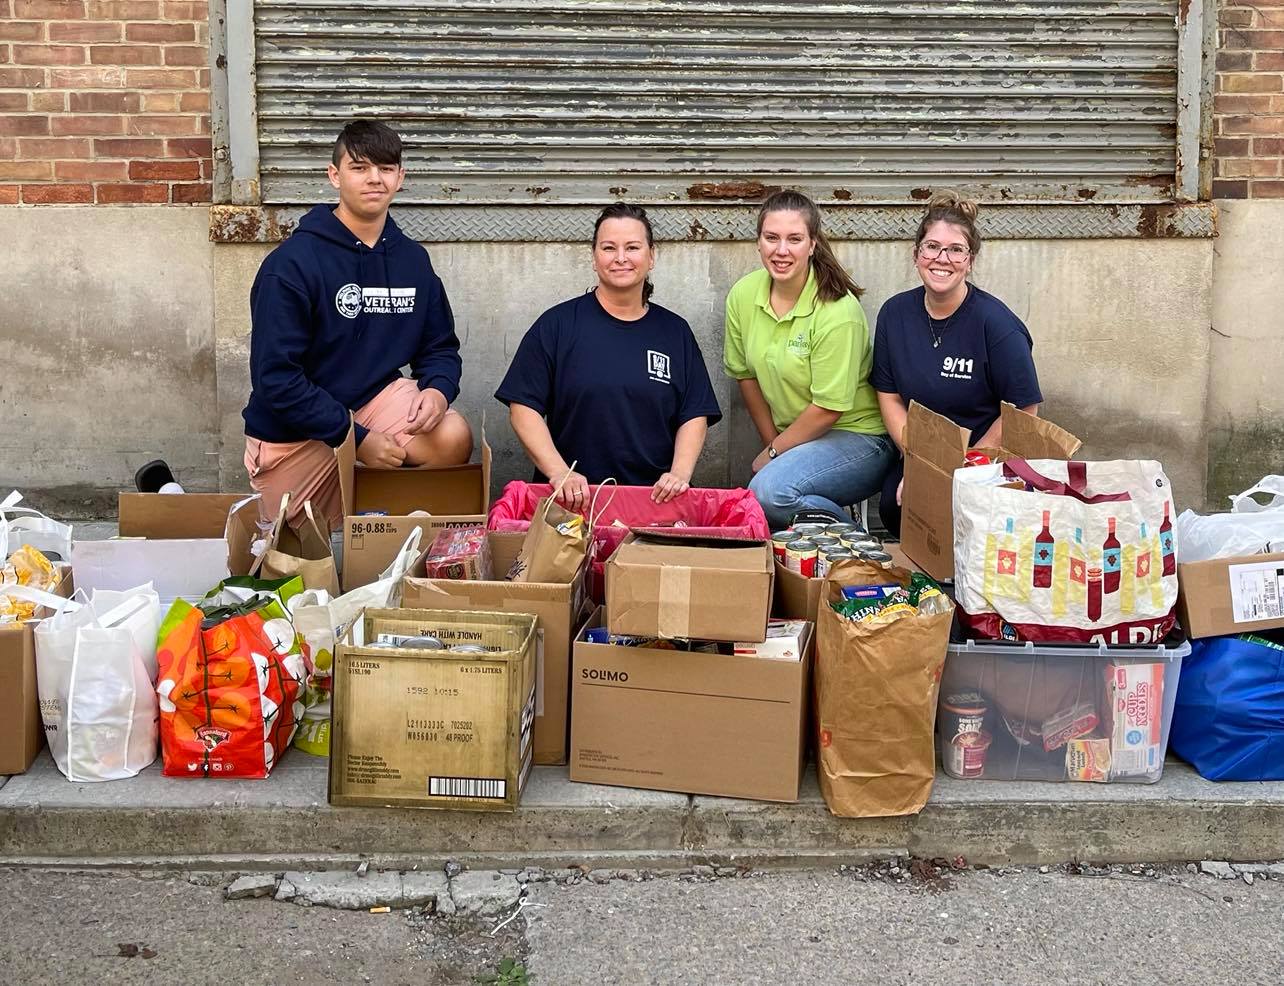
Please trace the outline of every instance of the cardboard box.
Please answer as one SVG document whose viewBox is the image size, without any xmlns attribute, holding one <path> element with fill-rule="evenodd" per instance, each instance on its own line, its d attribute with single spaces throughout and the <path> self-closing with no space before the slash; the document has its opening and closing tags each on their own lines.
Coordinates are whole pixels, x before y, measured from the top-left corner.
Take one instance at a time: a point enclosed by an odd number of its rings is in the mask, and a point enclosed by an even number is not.
<svg viewBox="0 0 1284 986">
<path fill-rule="evenodd" d="M 72 566 L 77 586 L 89 593 L 96 589 L 124 590 L 152 581 L 165 608 L 176 598 L 199 599 L 228 575 L 247 575 L 253 561 L 251 545 L 259 535 L 260 504 L 258 494 L 162 494 L 120 493 L 119 498 L 119 537 L 111 540 L 73 542 Z"/>
<path fill-rule="evenodd" d="M 825 578 L 807 578 L 786 568 L 777 561 L 775 565 L 775 584 L 772 616 L 781 619 L 801 619 L 816 622 L 823 593 Z M 899 543 L 892 542 L 884 545 L 884 549 L 891 555 L 893 565 L 912 571 L 922 571 L 919 567 L 905 555 Z"/>
<path fill-rule="evenodd" d="M 457 466 L 374 469 L 357 462 L 354 433 L 336 451 L 344 515 L 344 526 L 341 583 L 345 592 L 376 580 L 416 526 L 424 532 L 420 547 L 427 548 L 436 532 L 449 527 L 485 525 L 488 507 L 492 454 L 482 424 L 480 462 Z M 384 511 L 386 516 L 361 516 L 368 511 Z M 424 511 L 427 515 L 410 516 L 413 511 Z"/>
<path fill-rule="evenodd" d="M 403 609 L 368 609 L 338 647 L 335 660 L 329 776 L 329 802 L 336 805 L 513 811 L 531 770 L 535 687 L 535 618 L 525 614 Z M 366 645 L 381 633 L 436 636 L 447 648 L 464 643 L 486 648 L 484 654 Z"/>
<path fill-rule="evenodd" d="M 734 540 L 704 540 L 688 545 L 631 533 L 606 563 L 607 625 L 612 633 L 734 642 L 764 640 L 772 601 L 773 557 L 769 542 Z"/>
<path fill-rule="evenodd" d="M 962 466 L 970 443 L 970 431 L 912 401 L 903 435 L 905 454 L 905 472 L 902 499 L 901 543 L 906 554 L 936 580 L 954 578 L 953 518 L 953 472 Z M 1049 421 L 1029 415 L 1005 402 L 1001 408 L 1003 448 L 989 451 L 996 462 L 1014 458 L 1069 460 L 1082 444 L 1078 438 Z"/>
<path fill-rule="evenodd" d="M 44 745 L 44 730 L 39 708 L 35 655 L 34 622 L 0 624 L 0 775 L 20 774 L 26 771 Z M 61 565 L 62 578 L 55 592 L 64 597 L 72 595 L 73 583 L 70 566 Z M 37 609 L 37 618 L 49 615 L 47 610 Z"/>
<path fill-rule="evenodd" d="M 1179 589 L 1178 610 L 1181 623 L 1191 638 L 1236 634 L 1284 627 L 1284 552 L 1177 564 Z"/>
<path fill-rule="evenodd" d="M 586 642 L 582 631 L 574 644 L 570 776 L 571 781 L 773 801 L 796 801 L 806 759 L 805 727 L 812 659 L 812 627 L 808 623 L 805 649 L 800 662 L 741 656 L 682 652 Z M 604 625 L 600 608 L 585 628 Z"/>
<path fill-rule="evenodd" d="M 421 560 L 418 570 L 404 580 L 403 605 L 409 608 L 494 611 L 528 613 L 537 617 L 535 654 L 536 682 L 534 737 L 534 760 L 536 764 L 566 764 L 568 748 L 571 646 L 585 606 L 584 572 L 572 583 L 516 583 L 499 580 L 485 582 L 424 579 Z M 525 535 L 519 532 L 489 532 L 488 539 L 496 573 L 506 573 L 520 551 Z"/>
</svg>

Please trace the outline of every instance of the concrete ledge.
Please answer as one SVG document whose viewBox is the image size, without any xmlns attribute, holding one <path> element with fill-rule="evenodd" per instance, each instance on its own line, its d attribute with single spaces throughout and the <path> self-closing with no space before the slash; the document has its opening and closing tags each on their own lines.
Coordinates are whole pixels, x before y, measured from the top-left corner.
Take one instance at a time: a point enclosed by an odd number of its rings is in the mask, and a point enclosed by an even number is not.
<svg viewBox="0 0 1284 986">
<path fill-rule="evenodd" d="M 472 865 L 682 866 L 706 861 L 806 867 L 904 854 L 955 857 L 992 864 L 1016 863 L 1168 861 L 1205 858 L 1251 860 L 1284 858 L 1284 784 L 1216 784 L 1202 780 L 1184 764 L 1170 763 L 1159 785 L 1089 785 L 938 780 L 929 806 L 915 818 L 841 819 L 829 815 L 810 772 L 798 804 L 772 804 L 569 783 L 565 768 L 535 768 L 520 811 L 509 814 L 330 807 L 326 802 L 326 761 L 295 752 L 265 782 L 165 779 L 157 765 L 130 781 L 76 785 L 61 778 L 46 751 L 29 772 L 0 787 L 0 864 L 264 869 L 289 865 L 342 868 L 361 858 L 396 868 L 436 866 L 451 858 Z"/>
</svg>

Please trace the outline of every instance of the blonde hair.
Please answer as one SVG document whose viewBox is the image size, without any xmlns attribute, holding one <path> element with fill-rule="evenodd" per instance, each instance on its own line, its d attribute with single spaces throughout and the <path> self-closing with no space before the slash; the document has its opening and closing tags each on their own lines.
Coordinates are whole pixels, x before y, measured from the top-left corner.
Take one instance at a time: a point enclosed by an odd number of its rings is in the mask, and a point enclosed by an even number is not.
<svg viewBox="0 0 1284 986">
<path fill-rule="evenodd" d="M 919 226 L 915 240 L 916 251 L 925 238 L 929 227 L 936 222 L 943 221 L 959 227 L 965 235 L 972 256 L 979 254 L 982 244 L 982 238 L 977 227 L 978 205 L 975 201 L 964 197 L 954 189 L 942 189 L 933 194 L 928 204 Z"/>
</svg>

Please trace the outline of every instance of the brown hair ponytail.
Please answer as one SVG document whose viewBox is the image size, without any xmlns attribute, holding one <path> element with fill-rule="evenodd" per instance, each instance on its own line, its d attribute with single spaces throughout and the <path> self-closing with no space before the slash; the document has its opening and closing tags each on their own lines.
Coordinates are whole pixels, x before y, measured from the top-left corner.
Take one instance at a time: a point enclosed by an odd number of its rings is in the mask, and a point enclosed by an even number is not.
<svg viewBox="0 0 1284 986">
<path fill-rule="evenodd" d="M 811 263 L 816 275 L 819 300 L 826 302 L 836 301 L 849 294 L 859 299 L 864 292 L 856 283 L 837 259 L 827 238 L 822 229 L 820 210 L 806 194 L 792 190 L 782 190 L 771 195 L 761 206 L 757 220 L 757 232 L 760 237 L 766 216 L 771 212 L 782 211 L 796 211 L 804 217 L 814 248 Z"/>
</svg>

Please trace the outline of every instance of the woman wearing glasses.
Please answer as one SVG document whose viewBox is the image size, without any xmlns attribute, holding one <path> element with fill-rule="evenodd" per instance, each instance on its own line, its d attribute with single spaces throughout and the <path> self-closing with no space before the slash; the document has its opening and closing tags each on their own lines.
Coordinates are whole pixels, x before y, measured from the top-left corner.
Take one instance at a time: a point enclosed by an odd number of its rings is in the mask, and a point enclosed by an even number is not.
<svg viewBox="0 0 1284 986">
<path fill-rule="evenodd" d="M 890 435 L 900 447 L 909 404 L 913 400 L 971 430 L 971 446 L 994 447 L 1001 443 L 1000 403 L 1006 401 L 1034 415 L 1042 399 L 1032 354 L 1033 343 L 1027 327 L 1002 301 L 966 280 L 982 247 L 976 224 L 977 204 L 946 189 L 933 196 L 919 225 L 914 250 L 914 263 L 923 285 L 892 297 L 881 308 L 877 320 L 871 381 Z M 880 515 L 889 532 L 899 537 L 904 459 L 899 460 L 886 478 L 880 500 Z"/>
</svg>

